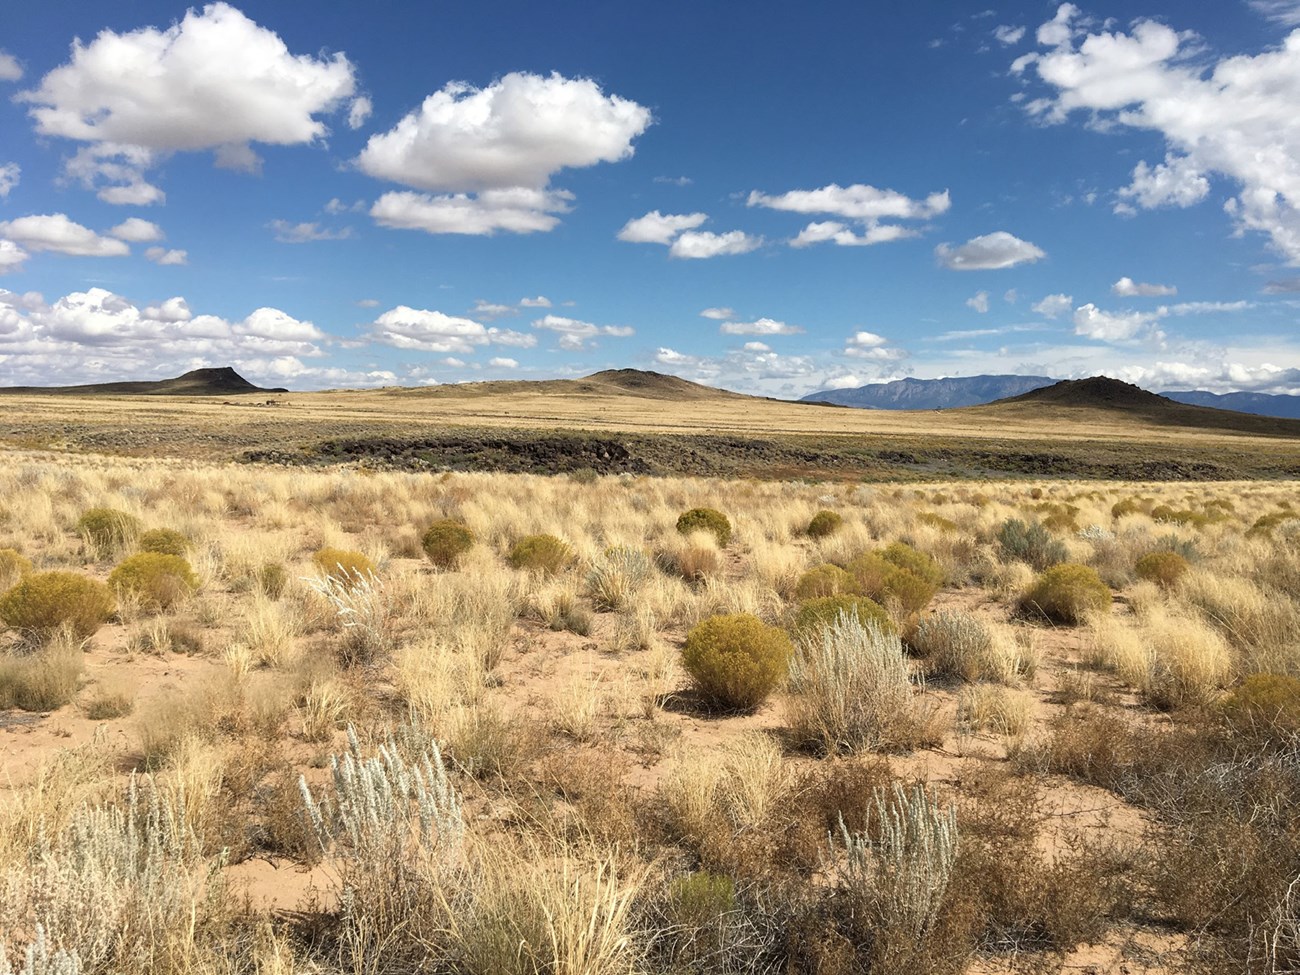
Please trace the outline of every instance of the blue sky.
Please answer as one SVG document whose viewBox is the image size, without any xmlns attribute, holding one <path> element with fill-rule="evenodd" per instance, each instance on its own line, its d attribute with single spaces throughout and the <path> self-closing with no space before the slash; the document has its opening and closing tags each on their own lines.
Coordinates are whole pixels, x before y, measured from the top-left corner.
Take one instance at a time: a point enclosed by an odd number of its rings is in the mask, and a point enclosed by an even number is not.
<svg viewBox="0 0 1300 975">
<path fill-rule="evenodd" d="M 0 383 L 59 383 L 173 375 L 196 366 L 233 364 L 256 382 L 310 388 L 581 375 L 611 366 L 658 369 L 732 389 L 783 396 L 895 378 L 1014 372 L 1073 377 L 1105 373 L 1153 387 L 1300 392 L 1300 1 L 1268 0 L 1134 4 L 773 4 L 391 4 L 250 2 L 193 7 L 143 0 L 106 5 L 51 0 L 5 6 L 0 34 Z"/>
</svg>

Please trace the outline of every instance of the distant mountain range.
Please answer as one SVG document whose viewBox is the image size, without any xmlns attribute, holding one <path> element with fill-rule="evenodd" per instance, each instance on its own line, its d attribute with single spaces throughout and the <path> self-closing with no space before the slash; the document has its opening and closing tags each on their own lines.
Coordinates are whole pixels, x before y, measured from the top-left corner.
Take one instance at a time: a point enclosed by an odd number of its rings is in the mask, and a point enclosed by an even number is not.
<svg viewBox="0 0 1300 975">
<path fill-rule="evenodd" d="M 855 388 L 820 391 L 803 396 L 803 401 L 828 403 L 847 407 L 890 410 L 936 410 L 981 405 L 1017 396 L 1055 384 L 1058 380 L 1040 376 L 998 375 L 983 375 L 927 380 L 908 378 L 885 383 L 870 384 Z M 1177 402 L 1265 416 L 1300 419 L 1300 396 L 1241 392 L 1220 394 L 1197 390 L 1193 391 L 1165 391 L 1158 394 Z"/>
</svg>

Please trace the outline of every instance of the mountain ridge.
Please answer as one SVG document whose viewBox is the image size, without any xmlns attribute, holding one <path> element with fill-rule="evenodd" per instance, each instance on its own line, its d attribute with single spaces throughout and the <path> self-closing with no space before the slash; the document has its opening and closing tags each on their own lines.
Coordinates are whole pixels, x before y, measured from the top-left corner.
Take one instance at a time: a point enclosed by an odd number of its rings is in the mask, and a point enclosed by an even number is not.
<svg viewBox="0 0 1300 975">
<path fill-rule="evenodd" d="M 24 386 L 0 387 L 0 394 L 23 395 L 92 395 L 197 396 L 215 396 L 287 393 L 288 389 L 280 387 L 260 387 L 248 381 L 231 366 L 194 369 L 174 378 L 160 380 L 130 381 L 62 386 Z"/>
</svg>

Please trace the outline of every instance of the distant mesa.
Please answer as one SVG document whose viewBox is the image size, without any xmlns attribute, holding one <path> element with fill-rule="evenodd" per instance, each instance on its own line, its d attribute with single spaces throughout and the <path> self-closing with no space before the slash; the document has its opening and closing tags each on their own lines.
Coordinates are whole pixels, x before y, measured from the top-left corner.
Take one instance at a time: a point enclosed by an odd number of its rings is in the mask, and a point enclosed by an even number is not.
<svg viewBox="0 0 1300 975">
<path fill-rule="evenodd" d="M 272 394 L 289 392 L 284 388 L 271 388 L 255 386 L 230 367 L 215 367 L 192 370 L 176 378 L 154 381 L 134 381 L 66 386 L 36 386 L 0 387 L 0 394 L 105 395 L 185 396 L 226 396 L 246 394 Z"/>
<path fill-rule="evenodd" d="M 1138 386 L 1105 376 L 1096 376 L 1079 380 L 1065 380 L 1018 395 L 999 400 L 994 403 L 1039 403 L 1060 406 L 1101 407 L 1128 411 L 1177 410 L 1181 405 L 1163 396 L 1145 390 Z"/>
</svg>

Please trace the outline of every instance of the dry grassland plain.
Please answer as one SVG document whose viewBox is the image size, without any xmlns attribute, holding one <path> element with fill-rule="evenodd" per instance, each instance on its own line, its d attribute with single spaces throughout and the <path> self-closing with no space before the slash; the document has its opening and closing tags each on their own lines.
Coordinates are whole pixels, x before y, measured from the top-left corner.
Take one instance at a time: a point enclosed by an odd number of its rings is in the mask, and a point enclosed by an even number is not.
<svg viewBox="0 0 1300 975">
<path fill-rule="evenodd" d="M 1044 437 L 1043 417 L 970 411 L 925 418 L 751 401 L 654 404 L 633 397 L 537 395 L 524 390 L 482 401 L 439 393 L 291 394 L 277 407 L 184 400 L 6 397 L 0 437 L 0 903 L 0 971 L 117 973 L 732 973 L 1283 972 L 1300 968 L 1300 495 L 1288 480 L 1223 480 L 1234 471 L 1283 474 L 1298 456 L 1295 439 L 1064 414 Z M 561 475 L 436 469 L 435 436 L 479 439 L 511 427 L 633 444 L 629 456 L 669 468 L 648 433 L 722 439 L 739 459 L 716 478 L 612 470 L 606 445 Z M 1168 457 L 1180 482 L 956 477 L 1043 452 L 1096 469 Z M 394 441 L 365 457 L 319 446 L 338 437 Z M 276 451 L 294 465 L 232 462 L 247 450 Z M 736 441 L 810 453 L 777 461 Z M 425 453 L 393 447 L 423 437 Z"/>
</svg>

